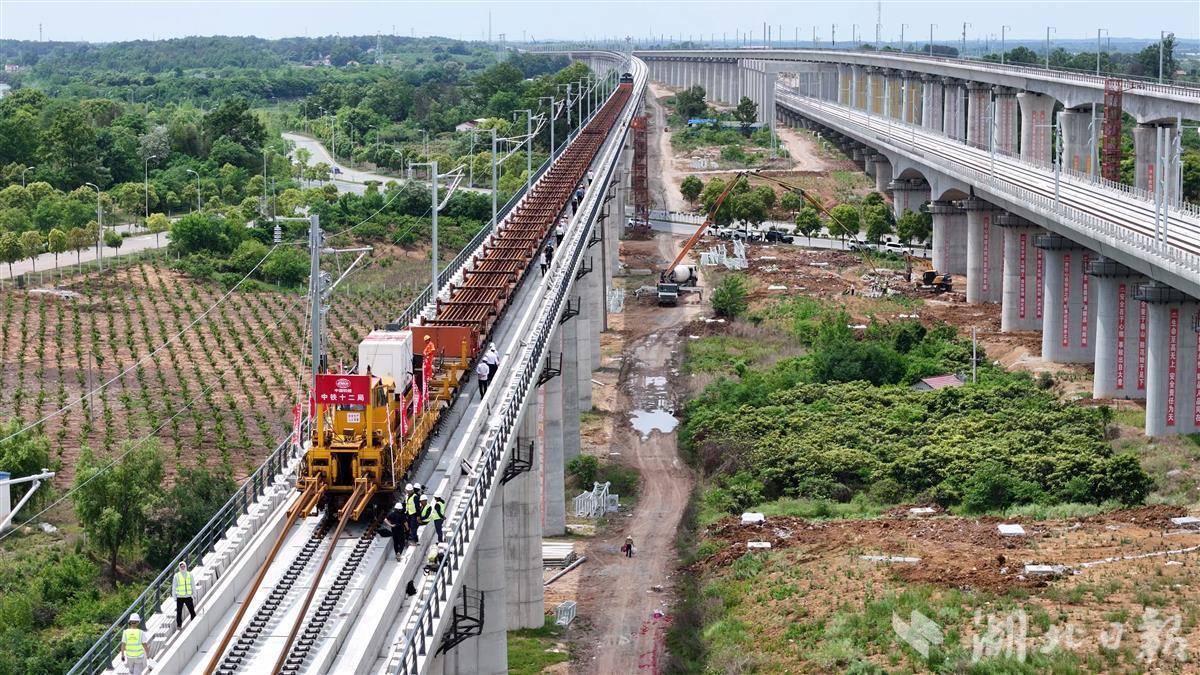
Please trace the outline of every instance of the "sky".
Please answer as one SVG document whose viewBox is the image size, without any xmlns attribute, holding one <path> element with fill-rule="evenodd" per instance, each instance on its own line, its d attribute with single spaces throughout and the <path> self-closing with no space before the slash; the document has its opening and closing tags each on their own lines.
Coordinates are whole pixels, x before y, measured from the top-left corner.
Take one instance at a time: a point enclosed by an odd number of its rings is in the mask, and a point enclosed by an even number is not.
<svg viewBox="0 0 1200 675">
<path fill-rule="evenodd" d="M 838 42 L 849 40 L 856 29 L 860 41 L 875 40 L 876 0 L 820 0 L 765 1 L 751 0 L 527 0 L 523 1 L 435 0 L 0 0 L 0 38 L 38 40 L 40 23 L 43 39 L 101 42 L 203 35 L 254 35 L 270 38 L 293 36 L 384 34 L 438 35 L 464 39 L 486 38 L 490 13 L 493 38 L 505 32 L 509 40 L 657 35 L 734 37 L 735 32 L 753 31 L 754 39 L 761 39 L 763 22 L 773 23 L 772 33 L 811 39 L 815 23 L 819 41 L 828 42 L 835 23 Z M 1106 28 L 1111 36 L 1156 39 L 1164 29 L 1185 38 L 1200 38 L 1200 0 L 960 0 L 932 1 L 882 0 L 882 39 L 897 40 L 903 22 L 906 41 L 927 40 L 932 22 L 935 41 L 959 41 L 965 21 L 968 41 L 1003 32 L 1015 39 L 1044 39 L 1048 25 L 1056 38 L 1095 38 L 1097 28 Z"/>
</svg>

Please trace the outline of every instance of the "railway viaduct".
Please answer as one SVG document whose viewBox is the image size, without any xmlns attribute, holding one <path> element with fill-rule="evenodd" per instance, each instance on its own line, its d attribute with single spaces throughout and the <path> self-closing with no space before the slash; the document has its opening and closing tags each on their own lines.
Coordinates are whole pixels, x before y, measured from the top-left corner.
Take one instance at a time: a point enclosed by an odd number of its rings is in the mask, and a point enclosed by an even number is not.
<svg viewBox="0 0 1200 675">
<path fill-rule="evenodd" d="M 897 216 L 908 210 L 927 207 L 933 218 L 932 254 L 935 270 L 965 276 L 968 303 L 1000 303 L 1003 331 L 1041 331 L 1043 358 L 1057 363 L 1094 363 L 1094 397 L 1146 400 L 1146 434 L 1157 436 L 1200 430 L 1200 304 L 1200 208 L 1181 200 L 1177 134 L 1197 132 L 1194 120 L 1200 119 L 1200 88 L 1050 71 L 1038 68 L 899 53 L 813 50 L 640 51 L 653 79 L 673 87 L 703 86 L 714 100 L 733 106 L 744 95 L 757 102 L 762 123 L 804 126 L 837 143 L 892 197 Z M 1134 117 L 1135 185 L 1125 185 L 1099 177 L 1102 113 L 1106 101 Z"/>
</svg>

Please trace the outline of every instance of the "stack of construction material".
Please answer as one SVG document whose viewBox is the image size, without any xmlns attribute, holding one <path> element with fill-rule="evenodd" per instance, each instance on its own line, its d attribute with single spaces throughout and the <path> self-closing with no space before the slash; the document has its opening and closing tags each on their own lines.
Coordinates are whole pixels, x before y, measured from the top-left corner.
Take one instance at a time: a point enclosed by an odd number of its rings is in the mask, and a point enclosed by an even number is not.
<svg viewBox="0 0 1200 675">
<path fill-rule="evenodd" d="M 569 542 L 559 541 L 544 540 L 542 544 L 543 567 L 555 567 L 559 568 L 567 566 L 577 558 L 573 543 Z"/>
</svg>

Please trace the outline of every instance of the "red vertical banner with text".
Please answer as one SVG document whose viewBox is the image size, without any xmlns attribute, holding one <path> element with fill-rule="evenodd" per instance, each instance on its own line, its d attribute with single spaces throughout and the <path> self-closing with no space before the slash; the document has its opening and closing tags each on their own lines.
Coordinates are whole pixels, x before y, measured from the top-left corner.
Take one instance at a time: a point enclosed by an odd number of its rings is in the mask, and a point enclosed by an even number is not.
<svg viewBox="0 0 1200 675">
<path fill-rule="evenodd" d="M 1089 290 L 1090 278 L 1087 271 L 1089 263 L 1089 254 L 1083 253 L 1081 260 L 1081 326 L 1080 347 L 1088 347 L 1089 311 Z"/>
<path fill-rule="evenodd" d="M 982 231 L 983 245 L 982 255 L 983 275 L 981 286 L 981 292 L 985 294 L 989 292 L 990 262 L 990 241 L 991 219 L 991 213 L 987 211 L 982 213 L 983 223 Z"/>
<path fill-rule="evenodd" d="M 1044 253 L 1041 249 L 1037 249 L 1036 253 L 1035 274 L 1035 318 L 1039 319 L 1043 318 L 1044 304 Z"/>
<path fill-rule="evenodd" d="M 1024 319 L 1026 315 L 1027 291 L 1027 234 L 1022 232 L 1019 236 L 1019 289 L 1018 310 L 1019 318 Z"/>
<path fill-rule="evenodd" d="M 1174 307 L 1169 310 L 1168 337 L 1168 368 L 1167 391 L 1166 426 L 1171 427 L 1176 426 L 1177 416 L 1177 385 L 1178 363 L 1179 327 L 1179 309 Z"/>
<path fill-rule="evenodd" d="M 1071 290 L 1070 277 L 1071 253 L 1062 253 L 1062 298 L 1061 307 L 1062 319 L 1061 344 L 1064 348 L 1069 346 L 1070 314 L 1070 296 Z"/>
<path fill-rule="evenodd" d="M 1147 354 L 1146 356 L 1148 333 L 1148 307 L 1145 301 L 1139 301 L 1139 319 L 1137 377 L 1137 387 L 1139 391 L 1144 391 L 1146 387 L 1146 370 Z"/>
<path fill-rule="evenodd" d="M 1125 386 L 1126 330 L 1127 296 L 1125 283 L 1119 283 L 1118 288 L 1117 323 L 1116 366 L 1116 389 L 1123 390 Z"/>
<path fill-rule="evenodd" d="M 1194 370 L 1195 379 L 1194 384 L 1193 413 L 1193 422 L 1196 427 L 1200 429 L 1200 333 L 1197 333 L 1196 340 Z M 1200 310 L 1193 316 L 1193 326 L 1200 326 Z"/>
</svg>

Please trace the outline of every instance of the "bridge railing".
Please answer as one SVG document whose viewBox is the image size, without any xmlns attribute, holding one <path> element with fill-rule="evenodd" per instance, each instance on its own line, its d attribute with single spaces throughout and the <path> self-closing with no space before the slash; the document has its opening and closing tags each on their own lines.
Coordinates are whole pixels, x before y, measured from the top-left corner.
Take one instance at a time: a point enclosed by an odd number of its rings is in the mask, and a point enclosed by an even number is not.
<svg viewBox="0 0 1200 675">
<path fill-rule="evenodd" d="M 1200 256 L 1158 238 L 1142 233 L 1061 202 L 1053 197 L 1021 187 L 980 170 L 922 153 L 918 160 L 941 169 L 949 176 L 963 177 L 976 186 L 985 187 L 994 194 L 1037 209 L 1058 221 L 1112 242 L 1118 242 L 1131 249 L 1152 254 L 1181 267 L 1191 273 L 1200 275 Z M 866 122 L 844 118 L 829 112 L 819 105 L 806 105 L 802 99 L 799 104 L 804 107 L 804 114 L 813 116 L 832 127 L 856 127 L 864 133 L 902 153 L 911 153 L 906 144 L 878 132 L 889 132 L 888 126 L 876 126 L 872 117 L 862 115 Z M 893 120 L 896 129 L 914 126 Z"/>
<path fill-rule="evenodd" d="M 100 637 L 91 648 L 69 671 L 69 675 L 101 673 L 108 669 L 119 652 L 121 632 L 126 627 L 130 614 L 137 613 L 146 620 L 159 611 L 164 601 L 172 596 L 173 576 L 179 563 L 186 562 L 190 568 L 197 568 L 205 556 L 214 551 L 217 544 L 270 488 L 286 477 L 281 475 L 300 453 L 300 447 L 289 438 L 278 445 L 257 470 L 244 480 L 233 494 L 165 568 L 106 631 Z M 301 423 L 300 438 L 307 437 L 308 419 Z"/>
<path fill-rule="evenodd" d="M 475 463 L 475 474 L 466 494 L 456 500 L 445 536 L 448 551 L 425 584 L 433 590 L 418 604 L 410 629 L 393 652 L 398 652 L 394 671 L 411 675 L 419 673 L 423 659 L 427 659 L 437 648 L 431 642 L 437 634 L 438 624 L 453 597 L 454 589 L 466 563 L 467 548 L 475 536 L 493 490 L 503 469 L 503 458 L 514 441 L 521 415 L 532 387 L 536 387 L 542 370 L 542 358 L 567 298 L 575 272 L 587 251 L 590 233 L 603 200 L 592 197 L 583 213 L 586 227 L 563 243 L 570 252 L 554 256 L 560 266 L 553 272 L 536 321 L 530 330 L 531 339 L 524 345 L 517 371 L 509 376 L 502 403 L 492 410 L 479 460 Z M 611 177 L 613 166 L 611 162 L 595 182 L 605 185 Z"/>
</svg>

